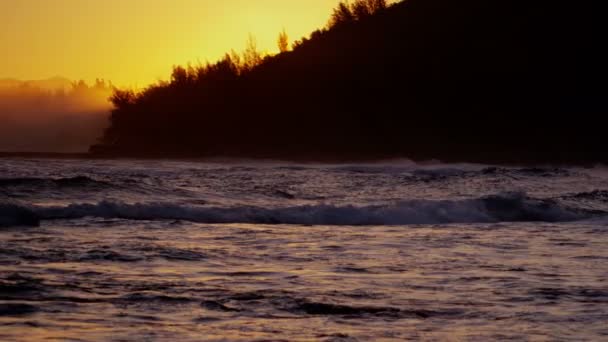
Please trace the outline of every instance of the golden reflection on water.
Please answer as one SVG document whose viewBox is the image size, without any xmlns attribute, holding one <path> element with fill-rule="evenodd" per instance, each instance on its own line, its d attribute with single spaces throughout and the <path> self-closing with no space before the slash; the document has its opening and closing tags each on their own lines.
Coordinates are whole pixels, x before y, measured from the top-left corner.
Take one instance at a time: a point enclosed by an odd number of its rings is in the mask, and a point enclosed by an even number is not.
<svg viewBox="0 0 608 342">
<path fill-rule="evenodd" d="M 570 317 L 586 317 L 585 311 L 596 306 L 592 301 L 606 291 L 604 280 L 607 269 L 601 258 L 608 258 L 605 235 L 588 236 L 593 226 L 553 225 L 529 227 L 524 224 L 463 226 L 361 227 L 171 224 L 166 227 L 124 226 L 119 223 L 93 228 L 64 227 L 58 222 L 28 232 L 29 248 L 58 257 L 56 261 L 33 260 L 18 264 L 2 263 L 0 272 L 39 279 L 43 290 L 29 294 L 22 300 L 1 302 L 31 304 L 39 311 L 21 316 L 0 316 L 0 339 L 5 340 L 165 340 L 196 341 L 209 339 L 246 341 L 259 339 L 326 340 L 354 337 L 364 340 L 461 340 L 529 337 L 533 339 L 581 334 L 577 327 L 595 335 L 604 330 L 600 319 L 589 319 L 584 324 L 570 321 Z M 355 315 L 335 313 L 307 314 L 301 303 L 342 304 L 335 310 L 361 310 Z M 17 230 L 1 232 L 4 241 L 22 241 L 25 235 Z M 385 312 L 376 312 L 374 308 L 387 308 Z"/>
</svg>

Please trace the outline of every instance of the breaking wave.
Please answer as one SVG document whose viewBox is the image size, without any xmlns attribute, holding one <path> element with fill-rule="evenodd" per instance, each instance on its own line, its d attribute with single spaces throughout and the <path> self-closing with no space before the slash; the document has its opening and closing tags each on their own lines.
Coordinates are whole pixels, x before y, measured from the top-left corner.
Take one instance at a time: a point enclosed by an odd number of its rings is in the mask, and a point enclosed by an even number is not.
<svg viewBox="0 0 608 342">
<path fill-rule="evenodd" d="M 75 219 L 89 217 L 126 219 L 133 220 L 180 220 L 201 223 L 238 223 L 273 224 L 322 225 L 393 225 L 471 223 L 518 222 L 563 222 L 587 219 L 607 214 L 603 212 L 574 208 L 565 206 L 556 201 L 531 198 L 521 193 L 508 193 L 474 199 L 433 201 L 429 200 L 411 200 L 382 205 L 356 206 L 313 205 L 276 208 L 267 208 L 248 206 L 224 207 L 184 206 L 167 203 L 148 203 L 130 204 L 119 202 L 102 202 L 95 204 L 72 204 L 67 206 L 47 207 L 30 207 L 8 204 L 0 206 L 2 220 L 0 225 L 37 225 L 40 220 Z"/>
<path fill-rule="evenodd" d="M 31 209 L 26 206 L 21 205 L 14 203 L 8 203 L 0 202 L 0 227 L 23 226 L 38 226 L 40 223 L 40 216 L 35 212 Z"/>
</svg>

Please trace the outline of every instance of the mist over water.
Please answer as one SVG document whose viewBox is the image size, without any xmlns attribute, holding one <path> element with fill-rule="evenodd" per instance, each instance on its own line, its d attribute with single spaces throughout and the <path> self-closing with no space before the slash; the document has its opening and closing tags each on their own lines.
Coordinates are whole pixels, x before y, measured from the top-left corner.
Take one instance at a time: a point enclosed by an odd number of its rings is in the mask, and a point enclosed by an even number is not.
<svg viewBox="0 0 608 342">
<path fill-rule="evenodd" d="M 92 86 L 82 82 L 72 82 L 61 77 L 42 81 L 32 81 L 0 80 L 0 152 L 58 152 L 71 153 L 86 152 L 89 146 L 99 138 L 108 124 L 108 114 L 111 105 L 107 100 L 111 92 L 111 87 L 101 80 Z"/>
</svg>

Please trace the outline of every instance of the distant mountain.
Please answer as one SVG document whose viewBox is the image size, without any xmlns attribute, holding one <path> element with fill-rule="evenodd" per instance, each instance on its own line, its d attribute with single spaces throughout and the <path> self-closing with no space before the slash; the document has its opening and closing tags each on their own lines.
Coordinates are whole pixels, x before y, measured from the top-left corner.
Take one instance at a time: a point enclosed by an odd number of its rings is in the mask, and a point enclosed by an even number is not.
<svg viewBox="0 0 608 342">
<path fill-rule="evenodd" d="M 175 68 L 171 82 L 152 86 L 140 94 L 123 91 L 115 93 L 111 124 L 100 144 L 91 149 L 95 154 L 157 156 L 201 156 L 262 157 L 296 159 L 340 159 L 402 157 L 473 161 L 566 162 L 608 161 L 604 147 L 605 127 L 603 120 L 608 111 L 606 95 L 604 91 L 606 55 L 602 48 L 606 23 L 596 1 L 569 1 L 407 0 L 385 8 L 381 6 L 371 11 L 365 10 L 383 1 L 360 0 L 351 6 L 343 3 L 335 10 L 330 28 L 313 32 L 310 38 L 298 42 L 293 50 L 263 60 L 250 50 L 241 59 L 233 55 L 213 65 L 197 69 Z"/>
</svg>

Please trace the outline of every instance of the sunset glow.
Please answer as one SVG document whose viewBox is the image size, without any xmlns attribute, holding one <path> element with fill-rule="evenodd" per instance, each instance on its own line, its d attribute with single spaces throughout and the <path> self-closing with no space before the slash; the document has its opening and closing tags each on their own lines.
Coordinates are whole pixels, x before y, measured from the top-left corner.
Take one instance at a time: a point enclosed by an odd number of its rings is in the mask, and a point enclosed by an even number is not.
<svg viewBox="0 0 608 342">
<path fill-rule="evenodd" d="M 608 112 L 605 90 L 604 20 L 601 6 L 582 1 L 396 0 L 0 0 L 0 307 L 0 341 L 296 341 L 543 340 L 602 341 L 608 336 L 608 159 L 604 118 Z"/>
<path fill-rule="evenodd" d="M 3 28 L 0 32 L 0 45 L 5 53 L 0 54 L 0 78 L 41 79 L 57 76 L 92 81 L 96 78 L 108 79 L 121 86 L 144 86 L 159 79 L 167 79 L 172 65 L 213 61 L 232 49 L 242 50 L 249 34 L 256 37 L 261 51 L 275 52 L 278 33 L 285 27 L 291 41 L 307 35 L 316 28 L 324 26 L 337 0 L 282 1 L 278 0 L 227 0 L 221 1 L 197 0 L 4 0 L 0 2 L 0 20 Z"/>
</svg>

